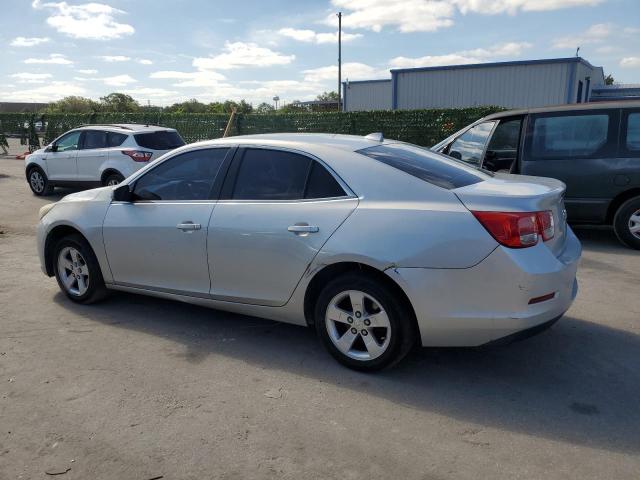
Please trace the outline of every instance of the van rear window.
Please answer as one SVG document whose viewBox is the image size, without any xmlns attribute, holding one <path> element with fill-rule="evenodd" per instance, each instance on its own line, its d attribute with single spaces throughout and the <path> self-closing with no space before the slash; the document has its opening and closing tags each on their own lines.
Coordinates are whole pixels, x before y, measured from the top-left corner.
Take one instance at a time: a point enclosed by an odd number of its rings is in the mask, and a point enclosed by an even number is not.
<svg viewBox="0 0 640 480">
<path fill-rule="evenodd" d="M 156 150 L 170 150 L 185 145 L 184 141 L 176 131 L 156 131 L 156 132 L 137 134 L 133 135 L 137 144 L 141 147 Z"/>
<path fill-rule="evenodd" d="M 388 144 L 365 148 L 356 152 L 391 166 L 427 182 L 448 189 L 453 189 L 481 182 L 488 179 L 489 175 L 445 156 L 420 147 L 402 143 Z"/>
</svg>

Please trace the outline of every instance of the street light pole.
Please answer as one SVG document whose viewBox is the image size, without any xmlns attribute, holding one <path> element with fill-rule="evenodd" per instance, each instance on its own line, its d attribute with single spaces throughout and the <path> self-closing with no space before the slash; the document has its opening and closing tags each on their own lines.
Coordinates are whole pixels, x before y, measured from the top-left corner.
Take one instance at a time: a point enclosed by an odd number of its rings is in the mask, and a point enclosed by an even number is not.
<svg viewBox="0 0 640 480">
<path fill-rule="evenodd" d="M 337 17 L 338 15 L 338 111 L 342 111 L 341 104 L 341 96 L 342 98 L 341 91 L 342 87 L 341 83 L 341 28 L 342 12 L 338 12 Z"/>
</svg>

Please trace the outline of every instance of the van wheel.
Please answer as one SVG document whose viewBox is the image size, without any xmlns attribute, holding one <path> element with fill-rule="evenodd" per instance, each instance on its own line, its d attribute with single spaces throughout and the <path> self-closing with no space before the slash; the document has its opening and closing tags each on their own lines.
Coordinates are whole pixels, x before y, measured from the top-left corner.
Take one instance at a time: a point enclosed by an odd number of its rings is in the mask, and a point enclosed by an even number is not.
<svg viewBox="0 0 640 480">
<path fill-rule="evenodd" d="M 613 223 L 615 232 L 619 240 L 628 247 L 636 249 L 640 249 L 640 196 L 629 199 L 620 206 L 615 214 Z"/>
<path fill-rule="evenodd" d="M 53 186 L 51 186 L 46 175 L 43 170 L 38 167 L 31 167 L 28 173 L 28 182 L 31 189 L 34 194 L 38 196 L 45 196 L 51 194 L 53 191 Z"/>
<path fill-rule="evenodd" d="M 103 184 L 106 186 L 115 186 L 122 182 L 124 180 L 124 176 L 118 173 L 114 173 L 109 175 L 104 179 Z"/>
</svg>

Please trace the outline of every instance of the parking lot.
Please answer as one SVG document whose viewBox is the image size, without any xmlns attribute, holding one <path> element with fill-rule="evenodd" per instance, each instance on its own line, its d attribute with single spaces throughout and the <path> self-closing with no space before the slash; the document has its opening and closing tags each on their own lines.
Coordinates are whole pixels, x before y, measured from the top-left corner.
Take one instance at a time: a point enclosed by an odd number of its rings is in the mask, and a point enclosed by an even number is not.
<svg viewBox="0 0 640 480">
<path fill-rule="evenodd" d="M 360 374 L 339 366 L 321 347 L 312 330 L 148 297 L 116 293 L 100 305 L 82 306 L 71 303 L 40 270 L 35 243 L 35 226 L 39 207 L 69 192 L 60 190 L 50 198 L 33 197 L 24 178 L 24 162 L 0 154 L 0 478 L 40 479 L 56 474 L 65 479 L 113 478 L 121 479 L 368 478 L 440 479 L 637 478 L 640 467 L 640 350 L 640 253 L 621 246 L 610 229 L 576 229 L 585 249 L 579 272 L 580 290 L 575 304 L 558 324 L 538 336 L 506 347 L 417 350 L 396 368 L 376 374 Z"/>
</svg>

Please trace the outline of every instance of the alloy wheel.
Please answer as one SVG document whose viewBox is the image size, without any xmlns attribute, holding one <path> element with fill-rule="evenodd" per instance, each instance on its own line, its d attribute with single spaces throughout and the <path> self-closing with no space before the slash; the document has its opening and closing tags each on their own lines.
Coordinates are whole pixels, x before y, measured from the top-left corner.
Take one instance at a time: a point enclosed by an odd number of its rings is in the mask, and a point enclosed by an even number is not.
<svg viewBox="0 0 640 480">
<path fill-rule="evenodd" d="M 349 290 L 337 294 L 329 303 L 325 317 L 325 323 L 330 339 L 340 352 L 353 359 L 363 361 L 372 360 L 381 356 L 389 346 L 392 332 L 389 318 L 379 301 L 370 295 L 358 290 Z"/>
<path fill-rule="evenodd" d="M 33 170 L 30 175 L 30 184 L 32 188 L 35 192 L 40 193 L 44 190 L 45 182 L 43 177 L 41 173 L 37 170 Z"/>
<path fill-rule="evenodd" d="M 89 270 L 85 259 L 79 251 L 72 247 L 64 247 L 60 252 L 58 256 L 58 273 L 65 288 L 70 294 L 77 296 L 82 296 L 87 290 L 89 286 Z"/>
<path fill-rule="evenodd" d="M 629 230 L 634 237 L 640 239 L 640 209 L 636 210 L 629 218 L 628 225 Z"/>
<path fill-rule="evenodd" d="M 115 186 L 119 184 L 120 182 L 119 180 L 115 178 L 112 178 L 107 181 L 107 186 Z"/>
</svg>

